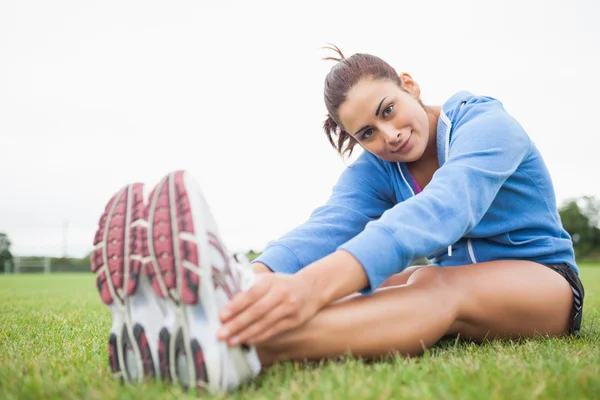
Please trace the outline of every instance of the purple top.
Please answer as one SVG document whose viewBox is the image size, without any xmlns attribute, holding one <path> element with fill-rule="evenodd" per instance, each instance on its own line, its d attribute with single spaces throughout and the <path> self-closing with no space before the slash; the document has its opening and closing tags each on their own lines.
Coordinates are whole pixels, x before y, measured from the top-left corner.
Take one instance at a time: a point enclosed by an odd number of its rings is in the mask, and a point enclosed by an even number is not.
<svg viewBox="0 0 600 400">
<path fill-rule="evenodd" d="M 418 183 L 412 174 L 410 174 L 412 181 L 413 185 L 416 189 L 416 193 L 414 194 L 419 194 L 422 190 L 419 185 Z"/>
</svg>

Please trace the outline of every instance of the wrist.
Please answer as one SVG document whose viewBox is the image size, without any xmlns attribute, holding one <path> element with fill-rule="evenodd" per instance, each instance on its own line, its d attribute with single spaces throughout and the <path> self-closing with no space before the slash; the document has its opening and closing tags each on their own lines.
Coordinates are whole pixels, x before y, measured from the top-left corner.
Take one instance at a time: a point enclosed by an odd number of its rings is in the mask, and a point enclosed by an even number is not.
<svg viewBox="0 0 600 400">
<path fill-rule="evenodd" d="M 297 273 L 298 279 L 303 279 L 305 284 L 309 287 L 318 304 L 319 309 L 340 299 L 356 292 L 368 285 L 368 279 L 363 267 L 357 259 L 350 253 L 344 250 L 339 250 L 317 261 L 303 269 Z"/>
<path fill-rule="evenodd" d="M 260 262 L 253 262 L 252 265 L 254 272 L 258 274 L 263 273 L 272 273 L 273 271 L 266 265 Z"/>
<path fill-rule="evenodd" d="M 292 275 L 292 277 L 298 285 L 304 288 L 305 300 L 308 304 L 309 308 L 313 308 L 315 312 L 319 310 L 328 304 L 326 294 L 316 286 L 310 276 L 306 274 L 297 273 L 297 274 Z"/>
</svg>

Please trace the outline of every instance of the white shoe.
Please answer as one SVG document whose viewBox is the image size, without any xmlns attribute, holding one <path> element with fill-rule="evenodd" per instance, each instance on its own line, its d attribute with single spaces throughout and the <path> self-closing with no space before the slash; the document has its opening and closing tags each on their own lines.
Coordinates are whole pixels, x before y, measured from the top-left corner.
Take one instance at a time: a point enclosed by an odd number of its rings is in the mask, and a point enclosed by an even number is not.
<svg viewBox="0 0 600 400">
<path fill-rule="evenodd" d="M 177 171 L 166 176 L 151 192 L 148 207 L 148 243 L 149 261 L 147 270 L 151 285 L 157 296 L 165 300 L 166 312 L 160 332 L 158 358 L 162 374 L 180 384 L 186 389 L 195 388 L 215 393 L 230 391 L 259 374 L 261 366 L 255 348 L 247 346 L 229 347 L 225 342 L 217 340 L 217 331 L 221 325 L 219 313 L 234 295 L 252 284 L 252 274 L 249 264 L 245 269 L 231 258 L 220 239 L 217 226 L 199 186 L 187 172 Z"/>
<path fill-rule="evenodd" d="M 144 272 L 143 258 L 147 239 L 147 222 L 145 218 L 146 208 L 143 198 L 143 184 L 137 183 L 124 187 L 112 197 L 100 219 L 94 242 L 94 251 L 91 257 L 91 270 L 97 274 L 97 286 L 102 300 L 114 314 L 109 337 L 109 363 L 114 374 L 125 382 L 139 382 L 145 378 L 160 375 L 158 360 L 158 336 L 164 320 L 164 300 L 159 299 L 152 290 L 148 279 Z"/>
</svg>

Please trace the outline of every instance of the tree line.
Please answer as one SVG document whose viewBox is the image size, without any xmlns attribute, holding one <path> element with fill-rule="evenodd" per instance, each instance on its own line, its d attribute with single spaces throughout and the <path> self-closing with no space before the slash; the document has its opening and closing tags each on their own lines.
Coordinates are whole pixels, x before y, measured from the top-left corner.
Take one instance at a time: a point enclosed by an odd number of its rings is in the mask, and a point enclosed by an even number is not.
<svg viewBox="0 0 600 400">
<path fill-rule="evenodd" d="M 564 228 L 571 236 L 578 260 L 600 260 L 600 200 L 593 196 L 585 196 L 565 201 L 558 210 Z M 89 271 L 90 254 L 83 258 L 51 258 L 52 272 L 67 271 Z M 7 234 L 0 232 L 0 273 L 4 271 L 9 265 L 14 265 L 14 259 L 11 249 L 11 242 Z M 247 255 L 251 261 L 261 253 L 249 250 Z M 43 257 L 21 257 L 31 261 L 37 260 L 41 261 Z"/>
</svg>

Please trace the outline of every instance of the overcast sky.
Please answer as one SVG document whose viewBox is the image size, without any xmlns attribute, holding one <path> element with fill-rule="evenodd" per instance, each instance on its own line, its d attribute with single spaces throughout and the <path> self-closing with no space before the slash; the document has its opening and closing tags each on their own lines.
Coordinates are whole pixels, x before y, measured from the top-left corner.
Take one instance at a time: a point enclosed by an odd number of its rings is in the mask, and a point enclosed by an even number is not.
<svg viewBox="0 0 600 400">
<path fill-rule="evenodd" d="M 1 0 L 0 5 L 0 232 L 9 233 L 15 255 L 64 255 L 63 227 L 68 220 L 66 255 L 80 257 L 90 251 L 99 216 L 111 194 L 130 181 L 141 181 L 152 187 L 166 172 L 187 168 L 201 183 L 229 248 L 234 251 L 257 250 L 306 219 L 328 196 L 345 164 L 329 146 L 321 128 L 325 113 L 322 92 L 323 79 L 333 63 L 320 60 L 329 54 L 318 48 L 331 41 L 349 55 L 359 51 L 379 55 L 401 71 L 409 72 L 421 85 L 425 104 L 441 104 L 458 89 L 496 97 L 516 116 L 542 151 L 552 175 L 559 201 L 580 195 L 600 195 L 598 157 L 600 70 L 600 4 L 597 0 L 563 1 L 341 1 L 289 6 L 288 2 L 234 1 L 165 1 Z"/>
</svg>

